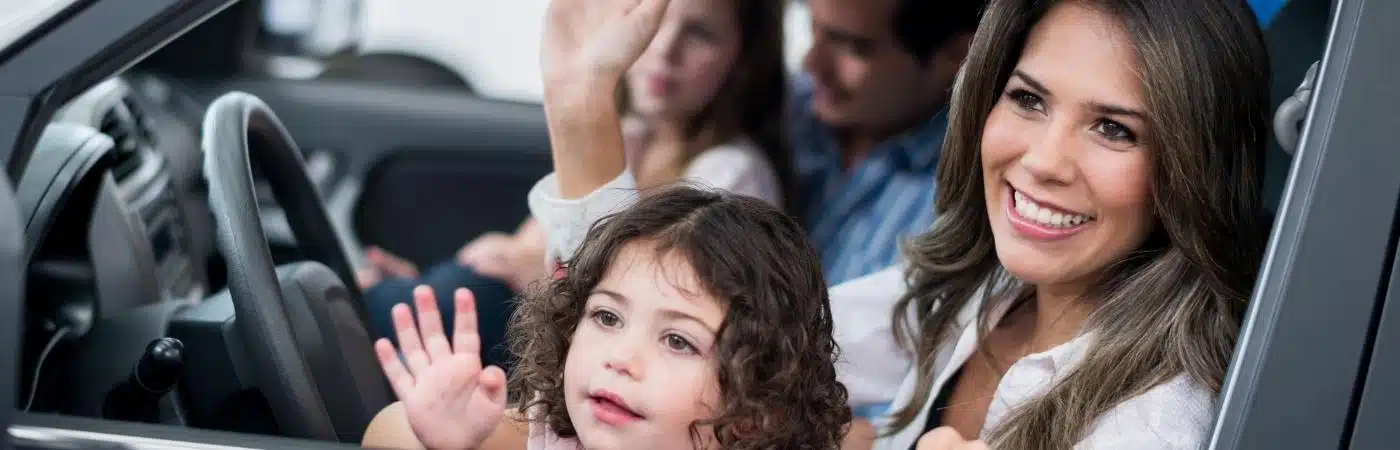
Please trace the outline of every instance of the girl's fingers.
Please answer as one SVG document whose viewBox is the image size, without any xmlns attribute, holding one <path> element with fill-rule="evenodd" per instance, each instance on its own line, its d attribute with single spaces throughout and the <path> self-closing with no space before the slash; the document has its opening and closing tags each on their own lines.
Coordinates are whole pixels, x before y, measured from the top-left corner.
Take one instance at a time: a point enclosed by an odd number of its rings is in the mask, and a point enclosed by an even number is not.
<svg viewBox="0 0 1400 450">
<path fill-rule="evenodd" d="M 403 365 L 397 353 L 388 339 L 381 338 L 375 344 L 375 350 L 384 373 L 396 395 L 400 399 L 404 399 L 415 384 L 415 380 L 413 376 Z"/>
<path fill-rule="evenodd" d="M 458 288 L 454 293 L 454 306 L 455 310 L 453 347 L 457 354 L 468 354 L 479 358 L 480 352 L 480 340 L 477 325 L 477 318 L 474 296 L 470 290 L 465 288 Z"/>
<path fill-rule="evenodd" d="M 444 332 L 442 319 L 433 290 L 429 286 L 421 285 L 412 290 L 415 307 L 417 311 L 417 321 L 425 351 L 431 361 L 440 361 L 452 354 L 452 346 Z"/>
<path fill-rule="evenodd" d="M 424 350 L 419 333 L 416 328 L 410 307 L 406 304 L 396 304 L 391 310 L 391 313 L 401 353 L 412 373 L 422 373 L 431 365 L 431 360 Z"/>
</svg>

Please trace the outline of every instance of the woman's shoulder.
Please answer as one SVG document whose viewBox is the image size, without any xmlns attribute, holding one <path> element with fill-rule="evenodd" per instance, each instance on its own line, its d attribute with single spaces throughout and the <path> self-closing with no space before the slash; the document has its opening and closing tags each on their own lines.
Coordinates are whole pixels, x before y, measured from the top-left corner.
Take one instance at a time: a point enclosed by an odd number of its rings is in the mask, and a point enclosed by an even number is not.
<svg viewBox="0 0 1400 450">
<path fill-rule="evenodd" d="M 752 172 L 760 171 L 764 172 L 775 173 L 774 167 L 759 144 L 746 137 L 741 136 L 724 143 L 708 148 L 695 156 L 687 168 L 687 174 L 693 174 L 698 171 L 703 173 L 708 169 L 723 167 L 728 168 L 739 168 Z"/>
<path fill-rule="evenodd" d="M 1077 449 L 1141 448 L 1146 449 L 1201 449 L 1206 441 L 1215 416 L 1215 393 L 1186 375 L 1182 374 L 1137 396 L 1124 401 L 1108 411 L 1097 420 Z"/>
<path fill-rule="evenodd" d="M 687 166 L 684 176 L 685 180 L 706 186 L 723 189 L 741 194 L 754 196 L 780 206 L 782 201 L 778 172 L 761 147 L 746 137 L 741 137 L 707 149 L 696 155 Z"/>
</svg>

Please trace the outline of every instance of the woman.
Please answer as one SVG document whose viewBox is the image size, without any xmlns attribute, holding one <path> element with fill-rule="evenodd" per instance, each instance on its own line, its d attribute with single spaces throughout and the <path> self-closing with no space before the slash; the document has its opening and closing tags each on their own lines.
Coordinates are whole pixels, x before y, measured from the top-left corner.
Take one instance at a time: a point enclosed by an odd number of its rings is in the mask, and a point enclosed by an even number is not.
<svg viewBox="0 0 1400 450">
<path fill-rule="evenodd" d="M 753 196 L 782 207 L 790 190 L 789 159 L 781 128 L 787 78 L 783 62 L 783 13 L 785 2 L 781 0 L 676 0 L 663 17 L 659 31 L 630 70 L 615 98 L 625 117 L 626 166 L 643 189 L 683 180 Z M 465 245 L 452 260 L 433 267 L 420 277 L 414 265 L 374 247 L 366 252 L 372 267 L 361 272 L 361 281 L 379 336 L 393 336 L 389 309 L 409 297 L 413 285 L 430 284 L 443 300 L 458 286 L 474 289 L 483 318 L 481 331 L 487 364 L 509 365 L 503 344 L 505 323 L 511 312 L 510 300 L 530 283 L 548 275 L 544 261 L 547 233 L 530 218 L 514 234 L 488 233 Z M 450 302 L 442 302 L 440 308 L 451 308 Z"/>
<path fill-rule="evenodd" d="M 839 369 L 856 408 L 892 402 L 894 408 L 872 420 L 880 435 L 853 431 L 847 438 L 852 448 L 904 449 L 941 440 L 977 439 L 998 448 L 1194 448 L 1204 441 L 1260 257 L 1264 233 L 1259 211 L 1259 173 L 1267 129 L 1269 66 L 1259 27 L 1244 0 L 1156 0 L 1076 1 L 997 0 L 986 10 L 955 92 L 939 176 L 938 223 L 909 246 L 909 264 L 832 289 L 837 338 L 847 361 Z M 586 38 L 559 41 L 545 57 L 557 71 L 548 98 L 557 172 L 540 183 L 533 210 L 547 229 L 569 229 L 631 202 L 618 154 L 616 116 L 600 98 L 614 75 L 602 70 L 626 51 L 590 59 Z M 622 19 L 598 24 L 598 35 L 644 33 L 645 28 Z M 562 242 L 551 252 L 567 259 L 578 242 Z"/>
</svg>

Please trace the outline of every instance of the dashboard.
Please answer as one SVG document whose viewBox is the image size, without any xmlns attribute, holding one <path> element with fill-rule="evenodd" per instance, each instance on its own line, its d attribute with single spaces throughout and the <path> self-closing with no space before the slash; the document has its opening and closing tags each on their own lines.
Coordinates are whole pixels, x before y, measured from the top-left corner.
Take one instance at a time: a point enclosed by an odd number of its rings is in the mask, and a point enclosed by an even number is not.
<svg viewBox="0 0 1400 450">
<path fill-rule="evenodd" d="M 37 220 L 50 224 L 49 235 L 31 243 L 36 250 L 30 262 L 42 276 L 46 268 L 80 266 L 84 255 L 99 296 L 90 312 L 98 317 L 162 301 L 200 299 L 212 289 L 209 266 L 214 231 L 209 208 L 203 198 L 197 123 L 177 114 L 187 108 L 172 108 L 173 95 L 151 95 L 155 80 L 110 79 L 89 90 L 58 110 L 36 146 L 34 157 L 21 176 L 20 202 L 38 203 L 35 198 L 51 198 L 52 207 L 31 209 L 31 223 Z M 106 151 L 90 150 L 101 157 L 101 162 L 89 168 L 72 168 L 71 160 L 85 156 L 84 150 L 76 150 L 64 136 L 94 131 L 110 140 Z M 69 192 L 33 188 L 42 183 L 77 186 Z"/>
<path fill-rule="evenodd" d="M 234 316 L 226 287 L 227 270 L 215 242 L 216 231 L 204 176 L 200 136 L 205 101 L 195 88 L 177 85 L 175 81 L 136 72 L 102 82 L 60 108 L 41 136 L 15 190 L 26 222 L 27 276 L 21 404 L 22 411 L 170 424 L 237 431 L 271 431 L 266 403 L 246 394 L 251 388 L 237 337 L 229 338 Z M 305 154 L 307 175 L 327 195 L 324 200 L 345 248 L 359 248 L 348 227 L 359 190 L 354 179 L 336 175 L 335 163 L 325 151 Z M 178 339 L 187 351 L 178 380 L 179 395 L 132 393 L 133 375 L 150 359 L 152 344 L 167 338 Z M 260 214 L 275 263 L 301 260 L 284 212 L 279 208 L 255 166 L 253 172 Z"/>
<path fill-rule="evenodd" d="M 182 411 L 190 399 L 174 395 L 160 397 L 160 413 L 146 411 L 149 402 L 132 401 L 125 388 L 149 344 L 179 333 L 178 324 L 196 323 L 178 317 L 208 311 L 210 294 L 223 288 L 225 275 L 214 242 L 215 230 L 202 173 L 199 133 L 202 105 L 161 79 L 128 73 L 100 83 L 59 109 L 41 136 L 18 184 L 17 195 L 27 220 L 28 262 L 21 407 L 25 410 L 79 416 L 170 422 L 185 425 L 198 419 Z M 227 326 L 227 320 L 215 318 L 208 323 L 211 330 Z M 191 374 L 187 357 L 186 377 L 216 378 L 220 375 Z M 218 348 L 205 343 L 200 349 Z"/>
</svg>

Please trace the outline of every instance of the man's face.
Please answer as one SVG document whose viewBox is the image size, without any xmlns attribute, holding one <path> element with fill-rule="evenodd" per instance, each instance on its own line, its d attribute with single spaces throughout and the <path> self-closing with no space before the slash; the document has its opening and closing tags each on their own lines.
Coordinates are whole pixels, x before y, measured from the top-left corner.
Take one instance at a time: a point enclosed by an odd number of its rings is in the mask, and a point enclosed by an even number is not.
<svg viewBox="0 0 1400 450">
<path fill-rule="evenodd" d="M 939 49 L 923 64 L 898 41 L 892 29 L 896 0 L 808 0 L 812 18 L 813 43 L 803 62 L 804 70 L 810 74 L 815 84 L 813 108 L 818 119 L 832 127 L 857 129 L 878 133 L 898 133 L 902 128 L 914 125 L 945 100 L 961 58 L 946 58 Z"/>
</svg>

